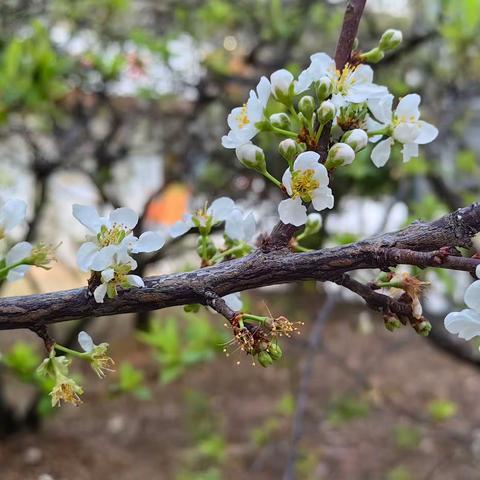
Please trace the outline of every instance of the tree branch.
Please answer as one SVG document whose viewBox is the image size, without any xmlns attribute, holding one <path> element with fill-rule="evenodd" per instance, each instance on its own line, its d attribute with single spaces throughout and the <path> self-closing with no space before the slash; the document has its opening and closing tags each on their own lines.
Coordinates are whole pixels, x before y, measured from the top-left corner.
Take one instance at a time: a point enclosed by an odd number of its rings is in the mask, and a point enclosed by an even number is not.
<svg viewBox="0 0 480 480">
<path fill-rule="evenodd" d="M 349 0 L 346 8 L 342 26 L 336 48 L 335 59 L 337 69 L 342 70 L 351 57 L 353 45 L 357 34 L 360 21 L 367 0 Z M 298 228 L 292 225 L 285 225 L 280 221 L 273 230 L 268 241 L 263 245 L 264 250 L 271 250 L 285 248 L 288 244 Z M 325 126 L 322 133 L 317 149 L 321 157 L 325 162 L 328 152 L 330 136 L 331 123 Z"/>
<path fill-rule="evenodd" d="M 400 264 L 407 264 L 422 267 L 428 266 L 465 271 L 473 274 L 480 260 L 458 256 L 451 248 L 456 246 L 471 247 L 471 237 L 480 231 L 480 204 L 474 204 L 429 223 L 417 222 L 400 231 L 376 236 L 353 244 L 298 254 L 284 249 L 265 252 L 260 248 L 243 258 L 229 261 L 194 271 L 146 278 L 144 288 L 134 288 L 121 292 L 117 298 L 101 304 L 96 303 L 86 287 L 72 290 L 0 299 L 0 330 L 22 328 L 59 322 L 91 316 L 95 317 L 160 309 L 168 307 L 194 303 L 209 304 L 204 292 L 212 291 L 220 297 L 231 293 L 266 286 L 305 280 L 336 281 L 346 272 L 359 269 L 383 269 Z"/>
</svg>

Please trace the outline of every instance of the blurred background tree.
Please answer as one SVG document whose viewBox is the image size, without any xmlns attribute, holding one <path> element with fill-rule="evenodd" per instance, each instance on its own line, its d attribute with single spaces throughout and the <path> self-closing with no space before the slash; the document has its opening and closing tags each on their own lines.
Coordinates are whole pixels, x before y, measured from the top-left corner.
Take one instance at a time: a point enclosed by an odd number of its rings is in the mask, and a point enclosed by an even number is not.
<svg viewBox="0 0 480 480">
<path fill-rule="evenodd" d="M 343 14 L 344 2 L 303 0 L 150 0 L 76 0 L 28 1 L 2 0 L 0 27 L 0 194 L 25 198 L 32 207 L 27 230 L 18 232 L 19 238 L 63 243 L 56 268 L 48 274 L 32 274 L 19 286 L 5 288 L 3 294 L 50 290 L 83 282 L 72 259 L 83 234 L 70 216 L 70 205 L 75 202 L 109 206 L 128 205 L 142 214 L 137 233 L 148 227 L 163 228 L 175 222 L 191 205 L 224 193 L 255 209 L 264 232 L 275 223 L 278 193 L 241 167 L 232 152 L 220 147 L 229 110 L 242 102 L 261 76 L 284 66 L 297 74 L 315 51 L 333 52 Z M 383 170 L 359 159 L 337 177 L 334 187 L 336 207 L 324 217 L 322 232 L 310 240 L 312 246 L 348 242 L 419 219 L 428 220 L 478 199 L 480 138 L 477 133 L 480 120 L 479 73 L 480 0 L 447 0 L 397 1 L 369 0 L 359 33 L 360 47 L 366 50 L 375 45 L 385 28 L 401 28 L 405 43 L 376 67 L 377 80 L 397 95 L 420 92 L 425 117 L 440 128 L 440 137 L 408 165 L 402 165 L 399 151 Z M 176 314 L 177 319 L 139 313 L 134 321 L 141 334 L 130 358 L 120 341 L 133 331 L 129 324 L 115 333 L 117 319 L 106 320 L 100 332 L 118 339 L 120 356 L 125 358 L 109 391 L 116 398 L 123 392 L 154 401 L 149 389 L 159 373 L 161 383 L 176 382 L 186 373 L 191 393 L 182 392 L 183 411 L 193 425 L 185 425 L 181 441 L 200 446 L 199 455 L 178 448 L 172 455 L 182 468 L 169 466 L 165 478 L 220 479 L 227 468 L 226 437 L 233 438 L 218 420 L 208 421 L 208 392 L 195 391 L 198 381 L 188 371 L 214 357 L 225 337 L 215 321 Z M 321 353 L 329 366 L 341 363 L 342 373 L 329 379 L 323 403 L 326 431 L 371 415 L 372 406 L 397 411 L 386 401 L 370 398 L 379 391 L 355 354 L 352 368 L 341 355 L 349 345 L 374 327 L 368 315 L 355 304 L 334 351 Z M 315 337 L 310 350 L 300 341 L 281 373 L 268 373 L 267 380 L 273 391 L 284 391 L 293 407 L 271 401 L 259 424 L 237 439 L 247 452 L 233 469 L 243 479 L 247 470 L 265 468 L 288 437 L 289 420 L 307 415 L 294 400 L 300 378 L 319 384 L 300 375 L 302 362 L 316 351 Z M 0 431 L 5 434 L 38 426 L 46 412 L 45 387 L 35 378 L 32 360 L 36 350 L 23 343 L 13 345 L 18 336 L 2 332 L 0 344 L 5 352 L 1 368 L 9 373 L 0 380 Z M 455 414 L 447 400 L 440 398 L 436 404 L 426 404 L 420 419 L 415 408 L 391 414 L 395 441 L 388 462 L 368 466 L 371 478 L 428 478 L 427 473 L 412 460 L 410 467 L 394 464 L 403 461 L 397 450 L 418 446 L 437 425 Z M 365 478 L 357 473 L 347 473 L 321 450 L 296 442 L 292 461 L 300 478 Z M 438 320 L 458 297 L 456 286 L 468 282 L 464 275 L 437 271 L 428 278 L 434 285 L 426 306 L 430 316 Z M 182 254 L 182 242 L 173 242 L 156 255 L 141 258 L 138 274 L 178 270 L 196 261 Z M 324 293 L 307 284 L 299 292 L 312 306 L 296 311 L 272 291 L 269 301 L 275 310 L 292 309 L 291 316 L 315 321 Z M 475 345 L 456 343 L 436 321 L 430 343 L 471 364 L 478 365 Z M 472 424 L 460 442 L 458 430 L 434 437 L 442 447 L 452 442 L 474 447 Z M 64 344 L 73 344 L 90 319 L 57 328 Z M 20 403 L 11 401 L 19 392 L 5 381 L 12 376 L 35 387 Z M 151 345 L 157 362 L 154 369 L 144 358 L 134 362 L 143 344 Z M 380 359 L 392 345 L 392 341 L 382 337 L 374 348 Z M 454 478 L 477 478 L 460 469 L 474 457 L 456 463 Z M 238 370 L 228 374 L 231 361 L 222 358 L 224 377 L 235 377 Z M 260 146 L 273 155 L 277 147 L 272 139 Z M 429 468 L 441 468 L 441 455 L 436 451 Z M 257 478 L 280 478 L 283 464 L 266 476 Z M 206 425 L 196 430 L 194 416 L 201 415 Z M 358 380 L 356 387 L 347 386 L 348 371 Z M 249 365 L 237 380 L 249 381 Z M 264 373 L 253 373 L 258 385 Z M 281 175 L 281 162 L 271 172 Z M 357 328 L 355 333 L 347 331 L 352 321 Z M 329 471 L 316 475 L 320 464 Z M 149 328 L 149 316 L 157 317 Z M 351 392 L 364 392 L 358 399 Z M 254 295 L 246 301 L 259 302 Z"/>
</svg>

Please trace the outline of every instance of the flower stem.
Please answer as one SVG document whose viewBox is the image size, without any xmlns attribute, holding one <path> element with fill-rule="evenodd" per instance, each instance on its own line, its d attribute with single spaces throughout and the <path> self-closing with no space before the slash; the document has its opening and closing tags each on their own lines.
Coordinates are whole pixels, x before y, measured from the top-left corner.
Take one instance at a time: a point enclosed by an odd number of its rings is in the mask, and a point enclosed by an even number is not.
<svg viewBox="0 0 480 480">
<path fill-rule="evenodd" d="M 388 127 L 386 127 L 384 128 L 369 132 L 367 132 L 369 138 L 370 137 L 377 135 L 384 135 L 388 133 Z"/>
<path fill-rule="evenodd" d="M 217 253 L 216 255 L 212 257 L 211 261 L 213 262 L 217 262 L 217 261 L 222 259 L 225 257 L 243 250 L 245 247 L 244 241 L 240 244 L 236 245 L 233 247 L 222 252 Z"/>
<path fill-rule="evenodd" d="M 252 314 L 244 313 L 243 312 L 242 317 L 245 320 L 252 320 L 260 323 L 263 324 L 267 323 L 268 319 L 267 317 L 261 316 L 257 316 Z"/>
<path fill-rule="evenodd" d="M 287 130 L 282 129 L 278 127 L 272 126 L 273 131 L 281 135 L 286 136 L 290 138 L 296 139 L 298 136 L 298 134 L 294 132 Z"/>
<path fill-rule="evenodd" d="M 263 172 L 262 172 L 264 176 L 277 186 L 277 187 L 282 188 L 282 183 L 267 171 Z"/>
<path fill-rule="evenodd" d="M 75 357 L 83 359 L 87 359 L 91 356 L 89 352 L 81 352 L 67 348 L 55 342 L 54 347 L 55 349 L 63 352 Z"/>
</svg>

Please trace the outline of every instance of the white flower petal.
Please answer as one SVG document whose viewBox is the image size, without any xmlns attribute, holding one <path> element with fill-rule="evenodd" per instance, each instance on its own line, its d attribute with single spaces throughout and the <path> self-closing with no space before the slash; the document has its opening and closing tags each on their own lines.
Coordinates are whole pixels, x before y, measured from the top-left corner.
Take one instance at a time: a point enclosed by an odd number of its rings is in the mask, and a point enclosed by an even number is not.
<svg viewBox="0 0 480 480">
<path fill-rule="evenodd" d="M 256 88 L 258 96 L 258 100 L 260 104 L 264 107 L 265 107 L 268 102 L 270 96 L 271 90 L 271 86 L 269 80 L 264 76 L 262 76 Z"/>
<path fill-rule="evenodd" d="M 170 228 L 169 233 L 172 238 L 176 238 L 185 234 L 186 233 L 194 226 L 192 220 L 192 216 L 190 215 L 185 215 L 183 221 L 178 221 Z"/>
<path fill-rule="evenodd" d="M 447 330 L 448 331 L 453 334 L 458 334 L 459 337 L 468 341 L 474 337 L 480 335 L 480 314 L 470 309 L 466 309 L 459 312 L 452 312 L 447 315 L 444 321 L 444 325 Z"/>
<path fill-rule="evenodd" d="M 315 189 L 312 193 L 312 203 L 314 208 L 318 211 L 323 210 L 327 208 L 329 209 L 333 208 L 334 204 L 334 197 L 332 191 L 329 187 L 322 187 Z"/>
<path fill-rule="evenodd" d="M 369 99 L 367 103 L 369 109 L 375 118 L 377 120 L 383 124 L 382 126 L 374 129 L 382 128 L 386 124 L 390 124 L 392 119 L 392 108 L 393 98 L 394 98 L 392 94 L 388 94 L 384 96 L 377 98 Z"/>
<path fill-rule="evenodd" d="M 289 168 L 287 168 L 284 173 L 282 177 L 282 183 L 286 189 L 288 194 L 292 196 L 293 191 L 292 190 L 292 176 L 291 172 Z"/>
<path fill-rule="evenodd" d="M 95 345 L 91 337 L 87 332 L 83 331 L 81 331 L 78 335 L 78 342 L 81 347 L 84 351 L 88 353 L 92 351 Z"/>
<path fill-rule="evenodd" d="M 243 305 L 243 303 L 241 299 L 240 293 L 232 293 L 234 294 L 230 294 L 223 297 L 221 298 L 224 300 L 228 307 L 237 312 L 241 310 Z"/>
<path fill-rule="evenodd" d="M 138 216 L 136 212 L 131 209 L 127 207 L 122 207 L 112 211 L 109 216 L 109 227 L 111 228 L 114 224 L 121 225 L 125 227 L 130 230 L 134 228 L 138 222 Z"/>
<path fill-rule="evenodd" d="M 19 266 L 14 268 L 10 270 L 9 271 L 7 275 L 7 281 L 12 282 L 20 279 L 24 277 L 25 273 L 29 270 L 30 266 L 31 265 L 21 265 Z"/>
<path fill-rule="evenodd" d="M 99 250 L 93 257 L 90 263 L 89 269 L 95 271 L 101 272 L 111 266 L 114 262 L 114 257 L 120 250 L 118 245 L 109 245 Z"/>
<path fill-rule="evenodd" d="M 418 94 L 409 94 L 402 98 L 399 103 L 395 111 L 395 116 L 400 119 L 403 117 L 410 120 L 411 116 L 413 120 L 417 120 L 420 116 L 419 107 L 418 109 L 421 99 Z"/>
<path fill-rule="evenodd" d="M 383 124 L 378 122 L 371 117 L 367 115 L 366 122 L 366 127 L 368 132 L 373 132 L 384 128 L 386 126 Z M 375 143 L 382 139 L 382 135 L 375 135 L 370 137 L 369 136 L 369 141 L 373 143 Z"/>
<path fill-rule="evenodd" d="M 255 234 L 256 228 L 256 222 L 254 214 L 251 212 L 244 218 L 243 223 L 244 236 L 243 240 L 247 242 L 251 240 Z"/>
<path fill-rule="evenodd" d="M 231 198 L 227 197 L 220 197 L 212 202 L 211 206 L 207 209 L 207 213 L 213 217 L 214 221 L 222 221 L 226 219 L 235 207 L 235 203 Z"/>
<path fill-rule="evenodd" d="M 166 238 L 162 233 L 158 232 L 147 231 L 141 234 L 138 240 L 134 242 L 130 250 L 133 253 L 148 252 L 152 252 L 160 250 L 164 246 Z"/>
<path fill-rule="evenodd" d="M 298 155 L 295 161 L 293 166 L 294 170 L 300 170 L 315 169 L 319 165 L 318 161 L 320 157 L 318 153 L 311 151 L 307 151 Z"/>
<path fill-rule="evenodd" d="M 126 277 L 128 282 L 131 286 L 138 287 L 144 287 L 145 285 L 143 280 L 140 276 L 136 275 L 127 275 Z"/>
<path fill-rule="evenodd" d="M 480 278 L 480 263 L 478 266 L 477 264 L 476 270 L 476 274 L 477 278 Z"/>
<path fill-rule="evenodd" d="M 350 79 L 354 81 L 355 84 L 371 84 L 373 81 L 373 69 L 369 65 L 361 64 L 352 72 Z"/>
<path fill-rule="evenodd" d="M 101 277 L 102 283 L 107 283 L 111 281 L 114 277 L 115 276 L 115 272 L 113 268 L 108 268 L 104 270 L 103 270 L 101 274 Z"/>
<path fill-rule="evenodd" d="M 393 131 L 393 138 L 399 142 L 404 144 L 409 143 L 416 143 L 416 140 L 420 132 L 420 127 L 418 123 L 410 123 L 402 122 L 395 127 Z"/>
<path fill-rule="evenodd" d="M 291 224 L 295 226 L 299 226 L 305 224 L 307 219 L 306 208 L 302 203 L 301 199 L 297 197 L 298 198 L 293 199 L 289 198 L 280 202 L 278 206 L 278 211 L 281 221 L 285 224 Z"/>
<path fill-rule="evenodd" d="M 17 199 L 8 199 L 0 208 L 0 230 L 9 231 L 21 223 L 25 218 L 27 205 L 23 200 Z"/>
<path fill-rule="evenodd" d="M 225 223 L 225 234 L 233 240 L 239 240 L 237 241 L 243 240 L 243 216 L 241 210 L 235 208 L 230 214 Z"/>
<path fill-rule="evenodd" d="M 86 272 L 90 270 L 90 266 L 92 261 L 94 257 L 98 252 L 99 248 L 95 243 L 91 242 L 86 242 L 82 244 L 77 252 L 76 258 L 78 267 L 83 271 Z"/>
<path fill-rule="evenodd" d="M 104 217 L 100 217 L 97 211 L 94 207 L 74 204 L 72 208 L 72 212 L 74 217 L 83 225 L 87 228 L 94 233 L 98 233 L 102 225 L 106 224 L 106 220 Z"/>
<path fill-rule="evenodd" d="M 104 303 L 104 299 L 107 292 L 107 284 L 102 284 L 97 287 L 94 291 L 93 296 L 94 294 L 94 298 L 97 303 Z"/>
<path fill-rule="evenodd" d="M 418 144 L 426 144 L 432 142 L 438 135 L 438 129 L 434 126 L 424 121 L 420 120 L 418 122 L 420 129 L 419 133 L 415 141 Z"/>
<path fill-rule="evenodd" d="M 417 143 L 408 143 L 403 145 L 402 151 L 403 157 L 403 162 L 408 162 L 411 158 L 415 158 L 418 157 L 418 147 Z"/>
<path fill-rule="evenodd" d="M 6 265 L 7 267 L 15 264 L 29 257 L 32 251 L 32 245 L 28 242 L 19 242 L 10 249 L 5 258 Z"/>
<path fill-rule="evenodd" d="M 371 159 L 374 164 L 377 168 L 383 167 L 387 162 L 390 156 L 391 150 L 392 140 L 391 138 L 387 138 L 376 145 L 373 149 L 371 153 Z"/>
<path fill-rule="evenodd" d="M 466 290 L 464 296 L 464 300 L 466 305 L 470 308 L 480 313 L 480 280 L 477 280 L 470 285 Z"/>
</svg>

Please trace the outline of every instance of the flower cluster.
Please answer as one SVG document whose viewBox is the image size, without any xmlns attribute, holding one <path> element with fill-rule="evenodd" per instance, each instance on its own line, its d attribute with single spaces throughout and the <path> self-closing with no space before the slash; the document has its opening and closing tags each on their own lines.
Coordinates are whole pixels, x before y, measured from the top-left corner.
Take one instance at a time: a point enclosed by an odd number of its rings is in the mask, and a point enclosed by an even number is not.
<svg viewBox="0 0 480 480">
<path fill-rule="evenodd" d="M 99 303 L 103 303 L 105 297 L 114 298 L 117 294 L 117 288 L 143 287 L 144 283 L 141 277 L 129 273 L 137 268 L 137 263 L 130 255 L 143 252 L 149 253 L 156 251 L 163 247 L 166 239 L 162 233 L 148 231 L 143 233 L 137 238 L 133 233 L 133 228 L 138 224 L 138 215 L 131 209 L 124 207 L 113 210 L 108 216 L 103 217 L 99 215 L 96 209 L 92 207 L 75 204 L 73 208 L 73 215 L 81 223 L 90 230 L 91 234 L 87 236 L 87 241 L 82 244 L 77 253 L 77 264 L 82 271 L 92 271 L 98 275 L 100 282 L 93 292 L 95 300 Z"/>
<path fill-rule="evenodd" d="M 40 365 L 37 369 L 37 373 L 42 376 L 52 379 L 54 384 L 50 394 L 53 407 L 60 406 L 61 402 L 70 403 L 77 406 L 82 402 L 79 396 L 83 394 L 83 389 L 74 378 L 70 375 L 69 370 L 72 361 L 71 357 L 80 359 L 88 362 L 93 370 L 100 378 L 104 378 L 106 371 L 112 372 L 113 360 L 107 355 L 108 343 L 103 343 L 96 346 L 88 333 L 81 331 L 78 336 L 78 342 L 84 351 L 82 352 L 70 349 L 59 344 L 54 344 L 49 355 Z M 69 355 L 69 357 L 64 355 L 56 356 L 56 349 Z"/>
<path fill-rule="evenodd" d="M 255 218 L 252 212 L 245 213 L 233 200 L 227 197 L 222 197 L 213 201 L 209 207 L 207 203 L 201 208 L 184 216 L 182 220 L 175 223 L 168 232 L 172 238 L 177 238 L 194 228 L 198 230 L 199 236 L 198 240 L 197 251 L 202 261 L 203 266 L 211 265 L 230 257 L 237 258 L 251 252 L 251 243 L 255 234 L 256 226 Z M 225 224 L 224 232 L 225 248 L 218 248 L 212 240 L 211 235 L 215 228 L 223 223 Z"/>
<path fill-rule="evenodd" d="M 55 248 L 49 246 L 42 243 L 35 245 L 25 241 L 12 245 L 3 256 L 0 250 L 0 280 L 14 281 L 22 278 L 31 266 L 36 266 L 46 269 L 54 257 Z M 7 235 L 16 227 L 25 221 L 26 213 L 26 203 L 18 199 L 9 199 L 0 205 L 0 248 L 7 242 Z"/>
<path fill-rule="evenodd" d="M 405 95 L 393 111 L 393 96 L 386 87 L 373 83 L 373 69 L 364 62 L 375 63 L 383 58 L 384 52 L 396 48 L 403 39 L 399 30 L 388 30 L 382 36 L 377 47 L 363 54 L 353 54 L 351 62 L 339 70 L 332 58 L 323 52 L 312 55 L 310 64 L 296 79 L 287 69 L 281 69 L 271 74 L 270 79 L 262 77 L 255 90 L 251 91 L 247 102 L 242 106 L 233 109 L 226 119 L 230 130 L 222 139 L 223 147 L 236 150 L 236 156 L 243 165 L 260 173 L 280 188 L 289 197 L 279 203 L 278 212 L 282 223 L 298 226 L 305 224 L 307 217 L 307 207 L 310 203 L 317 212 L 334 206 L 334 198 L 329 184 L 335 169 L 352 163 L 358 152 L 366 148 L 369 142 L 376 143 L 371 153 L 371 159 L 376 167 L 384 167 L 390 156 L 392 147 L 395 143 L 402 145 L 403 159 L 407 161 L 418 155 L 418 145 L 433 142 L 439 131 L 432 125 L 420 119 L 419 105 L 420 99 L 418 94 Z M 271 132 L 284 139 L 279 144 L 279 153 L 288 164 L 281 181 L 269 173 L 264 151 L 251 142 L 259 132 Z M 269 115 L 270 102 L 277 102 L 276 112 L 283 111 Z M 326 146 L 328 153 L 324 154 Z"/>
</svg>

